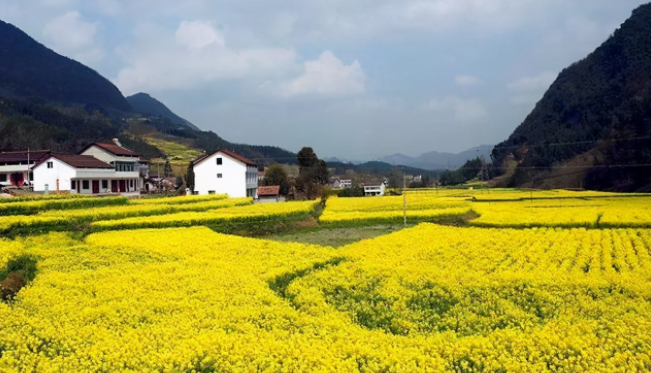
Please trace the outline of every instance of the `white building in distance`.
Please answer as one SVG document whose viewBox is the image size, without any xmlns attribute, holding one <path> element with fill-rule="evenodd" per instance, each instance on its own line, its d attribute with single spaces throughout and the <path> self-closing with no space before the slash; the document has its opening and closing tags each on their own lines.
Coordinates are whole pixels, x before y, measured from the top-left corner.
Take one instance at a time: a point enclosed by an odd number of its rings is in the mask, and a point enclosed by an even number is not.
<svg viewBox="0 0 651 373">
<path fill-rule="evenodd" d="M 215 194 L 228 194 L 230 198 L 245 197 L 257 198 L 258 178 L 258 171 L 257 164 L 233 152 L 225 150 L 221 150 L 209 155 L 204 155 L 193 161 L 194 181 L 194 194 L 202 195 Z"/>
</svg>

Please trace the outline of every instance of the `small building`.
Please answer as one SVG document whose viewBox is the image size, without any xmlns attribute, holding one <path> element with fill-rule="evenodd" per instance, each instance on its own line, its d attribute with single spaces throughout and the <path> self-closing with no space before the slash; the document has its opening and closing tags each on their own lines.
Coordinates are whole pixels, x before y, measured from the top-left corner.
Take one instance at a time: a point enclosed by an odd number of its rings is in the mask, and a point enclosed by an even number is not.
<svg viewBox="0 0 651 373">
<path fill-rule="evenodd" d="M 384 179 L 378 179 L 376 180 L 370 180 L 363 183 L 364 193 L 365 196 L 384 196 L 386 189 L 386 183 Z"/>
<path fill-rule="evenodd" d="M 257 191 L 258 197 L 258 202 L 262 203 L 281 202 L 285 202 L 285 197 L 280 195 L 280 186 L 260 186 Z"/>
<path fill-rule="evenodd" d="M 228 150 L 219 150 L 212 154 L 203 155 L 193 161 L 194 181 L 194 194 L 202 195 L 215 194 L 228 194 L 230 198 L 243 197 L 250 197 L 257 198 L 258 182 L 258 168 L 257 164 L 248 159 Z"/>
<path fill-rule="evenodd" d="M 139 190 L 145 188 L 145 178 L 142 177 L 142 169 L 148 165 L 148 161 L 143 160 L 142 163 L 138 154 L 122 147 L 118 140 L 114 138 L 114 143 L 92 143 L 81 150 L 78 154 L 81 155 L 92 156 L 100 160 L 113 166 L 116 173 L 115 178 L 122 180 L 130 180 L 134 179 L 138 182 L 136 188 Z"/>
<path fill-rule="evenodd" d="M 50 154 L 37 162 L 32 168 L 34 176 L 34 191 L 40 192 L 49 191 L 68 191 L 72 194 L 125 194 L 138 193 L 138 183 L 137 172 L 135 177 L 126 177 L 121 173 L 114 171 L 116 167 L 89 155 L 72 155 Z"/>
<path fill-rule="evenodd" d="M 0 186 L 7 186 L 11 185 L 19 187 L 33 184 L 33 175 L 29 174 L 29 169 L 42 158 L 52 153 L 48 150 L 39 150 L 37 151 L 18 151 L 0 152 Z"/>
<path fill-rule="evenodd" d="M 351 188 L 352 186 L 352 179 L 340 179 L 339 182 L 339 188 Z"/>
</svg>

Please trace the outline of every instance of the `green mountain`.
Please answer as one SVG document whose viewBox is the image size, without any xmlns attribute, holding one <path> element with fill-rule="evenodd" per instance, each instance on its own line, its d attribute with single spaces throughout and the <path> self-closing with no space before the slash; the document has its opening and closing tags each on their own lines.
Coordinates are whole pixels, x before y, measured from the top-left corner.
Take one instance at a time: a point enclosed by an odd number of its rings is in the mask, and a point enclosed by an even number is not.
<svg viewBox="0 0 651 373">
<path fill-rule="evenodd" d="M 136 111 L 149 117 L 159 117 L 168 119 L 172 123 L 188 127 L 194 130 L 200 131 L 195 125 L 173 113 L 170 109 L 161 102 L 152 97 L 146 93 L 138 93 L 126 98 L 127 100 Z"/>
<path fill-rule="evenodd" d="M 592 189 L 625 191 L 646 190 L 651 184 L 651 68 L 651 4 L 646 4 L 636 9 L 628 20 L 604 43 L 586 58 L 564 69 L 530 114 L 508 139 L 494 148 L 492 156 L 497 173 L 505 173 L 509 162 L 518 165 L 513 174 L 509 175 L 507 185 L 512 186 L 557 187 L 583 187 Z"/>
<path fill-rule="evenodd" d="M 95 71 L 76 61 L 60 55 L 37 42 L 22 31 L 10 24 L 0 21 L 0 94 L 5 97 L 20 98 L 38 97 L 45 100 L 67 104 L 76 104 L 111 114 L 131 112 L 132 108 L 116 86 Z"/>
</svg>

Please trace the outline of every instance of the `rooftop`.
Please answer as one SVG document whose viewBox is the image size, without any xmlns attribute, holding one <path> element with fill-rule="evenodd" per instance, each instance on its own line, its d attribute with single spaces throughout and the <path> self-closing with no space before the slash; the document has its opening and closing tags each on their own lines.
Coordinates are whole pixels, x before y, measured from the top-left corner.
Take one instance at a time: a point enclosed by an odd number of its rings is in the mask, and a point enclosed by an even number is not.
<svg viewBox="0 0 651 373">
<path fill-rule="evenodd" d="M 136 157 L 140 156 L 136 153 L 126 149 L 115 144 L 109 143 L 92 143 L 84 148 L 80 153 L 84 152 L 84 151 L 93 146 L 96 146 L 105 150 L 115 155 L 121 156 Z"/>
<path fill-rule="evenodd" d="M 262 186 L 258 187 L 258 196 L 278 196 L 279 194 L 280 186 Z"/>
<path fill-rule="evenodd" d="M 48 156 L 42 158 L 32 167 L 35 168 L 45 162 L 51 158 L 55 158 L 73 167 L 78 168 L 106 169 L 114 169 L 115 167 L 96 158 L 92 156 L 84 155 L 72 155 L 52 154 Z"/>
</svg>

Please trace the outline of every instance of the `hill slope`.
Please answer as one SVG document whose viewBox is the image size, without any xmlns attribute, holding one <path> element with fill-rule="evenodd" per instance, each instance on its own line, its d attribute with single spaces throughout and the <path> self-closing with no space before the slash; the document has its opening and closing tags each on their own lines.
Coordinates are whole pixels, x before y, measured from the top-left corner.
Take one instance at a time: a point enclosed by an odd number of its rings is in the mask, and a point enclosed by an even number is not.
<svg viewBox="0 0 651 373">
<path fill-rule="evenodd" d="M 60 55 L 40 44 L 19 29 L 10 24 L 0 21 L 0 94 L 13 98 L 39 97 L 49 101 L 53 101 L 68 104 L 81 104 L 88 107 L 101 109 L 111 112 L 131 112 L 132 108 L 115 85 L 93 70 L 76 61 Z"/>
<path fill-rule="evenodd" d="M 166 106 L 161 102 L 152 97 L 146 93 L 138 93 L 126 98 L 130 105 L 138 112 L 150 116 L 159 116 L 168 119 L 171 123 L 185 126 L 195 130 L 200 130 L 190 122 L 180 117 L 174 113 Z"/>
<path fill-rule="evenodd" d="M 514 186 L 528 183 L 560 187 L 577 187 L 581 184 L 591 189 L 614 189 L 626 191 L 637 190 L 651 184 L 649 168 L 651 157 L 651 3 L 636 9 L 631 17 L 602 45 L 585 59 L 563 70 L 533 111 L 506 141 L 497 145 L 492 154 L 496 165 L 500 167 L 511 152 L 519 164 L 509 183 Z M 567 179 L 550 180 L 546 175 L 552 175 L 568 163 L 576 164 L 578 157 L 588 161 L 575 167 L 577 174 L 568 185 L 562 185 Z"/>
</svg>

